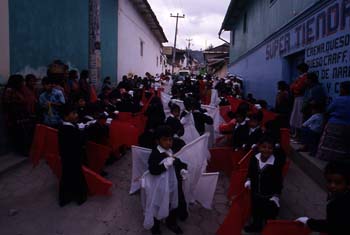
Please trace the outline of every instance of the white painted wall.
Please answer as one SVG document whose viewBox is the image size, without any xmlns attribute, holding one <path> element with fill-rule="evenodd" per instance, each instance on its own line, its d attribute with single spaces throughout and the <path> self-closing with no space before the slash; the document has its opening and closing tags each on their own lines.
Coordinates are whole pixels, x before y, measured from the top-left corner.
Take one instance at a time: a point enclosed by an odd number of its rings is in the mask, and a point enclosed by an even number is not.
<svg viewBox="0 0 350 235">
<path fill-rule="evenodd" d="M 129 0 L 119 0 L 118 7 L 118 81 L 120 81 L 122 76 L 131 73 L 143 76 L 147 71 L 154 75 L 157 73 L 161 73 L 164 69 L 160 62 L 161 52 L 161 45 L 133 6 Z M 144 42 L 143 56 L 141 56 L 140 41 Z M 157 56 L 158 58 L 158 67 L 157 64 Z"/>
<path fill-rule="evenodd" d="M 10 73 L 10 65 L 9 44 L 9 15 L 8 0 L 1 0 L 0 3 L 0 84 L 5 83 Z"/>
</svg>

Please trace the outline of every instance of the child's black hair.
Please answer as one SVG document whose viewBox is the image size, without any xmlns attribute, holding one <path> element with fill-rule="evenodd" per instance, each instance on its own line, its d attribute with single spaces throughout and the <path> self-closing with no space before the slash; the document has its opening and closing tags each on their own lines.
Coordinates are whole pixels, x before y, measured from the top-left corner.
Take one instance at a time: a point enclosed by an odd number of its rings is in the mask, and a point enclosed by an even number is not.
<svg viewBox="0 0 350 235">
<path fill-rule="evenodd" d="M 69 115 L 70 113 L 75 112 L 77 111 L 76 106 L 72 105 L 74 104 L 66 103 L 68 104 L 65 104 L 60 107 L 60 111 L 61 115 L 63 118 Z"/>
<path fill-rule="evenodd" d="M 190 97 L 186 97 L 188 98 L 184 99 L 184 105 L 186 110 L 192 110 L 194 106 L 193 98 Z"/>
<path fill-rule="evenodd" d="M 275 140 L 274 138 L 268 135 L 265 135 L 259 140 L 259 144 L 269 143 L 270 144 L 273 146 L 275 146 L 276 141 Z"/>
<path fill-rule="evenodd" d="M 156 140 L 159 140 L 164 137 L 171 137 L 173 136 L 172 129 L 170 127 L 166 125 L 164 125 L 157 127 L 157 128 L 155 132 L 155 136 Z"/>
<path fill-rule="evenodd" d="M 169 103 L 169 105 L 171 113 L 172 113 L 177 110 L 180 112 L 181 108 L 180 110 L 180 106 L 174 103 Z"/>
<path fill-rule="evenodd" d="M 350 162 L 348 161 L 330 161 L 326 166 L 324 170 L 324 175 L 334 174 L 338 174 L 344 177 L 348 185 L 350 185 Z"/>
<path fill-rule="evenodd" d="M 249 115 L 249 119 L 252 120 L 254 120 L 260 123 L 263 119 L 263 113 L 260 111 L 256 112 L 258 113 L 253 113 Z"/>
</svg>

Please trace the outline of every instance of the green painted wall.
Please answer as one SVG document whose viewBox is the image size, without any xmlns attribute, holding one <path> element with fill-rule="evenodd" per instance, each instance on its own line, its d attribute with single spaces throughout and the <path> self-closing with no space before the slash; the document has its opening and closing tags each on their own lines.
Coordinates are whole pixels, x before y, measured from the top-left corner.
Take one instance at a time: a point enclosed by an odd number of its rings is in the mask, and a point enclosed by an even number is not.
<svg viewBox="0 0 350 235">
<path fill-rule="evenodd" d="M 102 81 L 106 76 L 110 76 L 112 80 L 116 81 L 117 75 L 117 50 L 118 42 L 117 44 L 118 36 L 118 0 L 101 0 L 100 16 L 101 22 L 101 58 L 102 68 L 101 75 Z"/>
<path fill-rule="evenodd" d="M 88 1 L 84 0 L 63 0 L 59 1 L 49 0 L 9 0 L 10 30 L 10 61 L 11 73 L 16 73 L 21 71 L 27 66 L 36 69 L 46 66 L 56 59 L 60 59 L 65 62 L 69 62 L 74 66 L 80 69 L 86 69 L 88 65 Z"/>
</svg>

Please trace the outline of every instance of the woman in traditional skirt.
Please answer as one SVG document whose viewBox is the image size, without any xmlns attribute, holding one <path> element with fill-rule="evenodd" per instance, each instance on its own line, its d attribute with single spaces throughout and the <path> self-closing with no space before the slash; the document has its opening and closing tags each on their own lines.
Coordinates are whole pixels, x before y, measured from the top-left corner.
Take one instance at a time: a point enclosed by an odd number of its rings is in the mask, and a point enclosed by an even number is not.
<svg viewBox="0 0 350 235">
<path fill-rule="evenodd" d="M 340 84 L 340 96 L 334 99 L 332 103 L 328 106 L 327 114 L 329 115 L 329 119 L 321 139 L 317 155 L 318 158 L 328 161 L 333 160 L 350 160 L 350 146 L 349 142 L 350 138 L 350 81 L 345 81 Z"/>
</svg>

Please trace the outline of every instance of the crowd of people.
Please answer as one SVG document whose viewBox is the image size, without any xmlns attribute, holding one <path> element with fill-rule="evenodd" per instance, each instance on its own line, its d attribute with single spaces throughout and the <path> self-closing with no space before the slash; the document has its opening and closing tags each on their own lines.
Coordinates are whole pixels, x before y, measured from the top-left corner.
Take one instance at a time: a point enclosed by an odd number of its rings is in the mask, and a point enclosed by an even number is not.
<svg viewBox="0 0 350 235">
<path fill-rule="evenodd" d="M 235 150 L 242 149 L 246 151 L 253 149 L 255 155 L 250 162 L 245 187 L 252 191 L 252 223 L 245 227 L 246 232 L 260 232 L 267 220 L 276 218 L 280 207 L 279 199 L 283 189 L 283 168 L 287 158 L 280 145 L 280 128 L 290 126 L 296 136 L 304 145 L 300 151 L 306 150 L 322 159 L 329 160 L 343 160 L 349 157 L 350 152 L 347 140 L 350 135 L 350 82 L 343 82 L 340 86 L 340 96 L 332 101 L 327 109 L 327 96 L 315 73 L 308 73 L 308 67 L 305 63 L 298 66 L 301 75 L 290 86 L 284 81 L 279 81 L 275 107 L 269 107 L 266 101 L 255 99 L 253 94 L 244 95 L 242 78 L 229 74 L 224 78 L 218 78 L 208 75 L 189 76 L 185 77 L 162 74 L 153 76 L 149 72 L 142 76 L 126 74 L 119 83 L 114 85 L 109 76 L 104 79 L 99 93 L 90 83 L 88 71 L 69 70 L 68 66 L 59 61 L 55 61 L 48 67 L 47 76 L 41 79 L 41 87 L 34 86 L 37 79 L 34 75 L 11 75 L 4 91 L 2 99 L 9 136 L 17 151 L 28 154 L 35 126 L 39 123 L 58 129 L 59 145 L 62 167 L 59 195 L 59 205 L 63 206 L 73 201 L 80 205 L 87 200 L 87 187 L 81 167 L 84 162 L 84 146 L 88 140 L 101 144 L 108 145 L 109 135 L 109 124 L 122 112 L 145 115 L 147 121 L 143 132 L 139 137 L 139 146 L 153 149 L 148 162 L 150 174 L 158 176 L 174 166 L 176 175 L 179 203 L 177 208 L 173 208 L 166 220 L 167 227 L 176 234 L 181 234 L 182 230 L 177 223 L 177 219 L 184 220 L 188 217 L 186 203 L 180 183 L 186 179 L 187 165 L 172 156 L 187 144 L 205 133 L 207 125 L 213 125 L 213 119 L 201 105 L 211 103 L 212 94 L 217 92 L 219 98 L 218 107 L 230 105 L 229 97 L 244 100 L 236 109 L 226 113 L 233 125 L 225 134 L 230 134 L 230 146 Z M 171 95 L 171 101 L 167 104 L 171 115 L 166 116 L 159 90 Z M 278 119 L 263 123 L 265 109 L 279 113 Z M 320 227 L 314 220 L 302 218 L 298 220 L 313 228 Z M 160 234 L 160 221 L 155 219 L 151 234 Z M 328 166 L 326 174 L 338 174 L 337 167 Z M 182 100 L 184 107 L 183 111 L 174 100 Z M 347 174 L 341 173 L 346 180 Z"/>
</svg>

